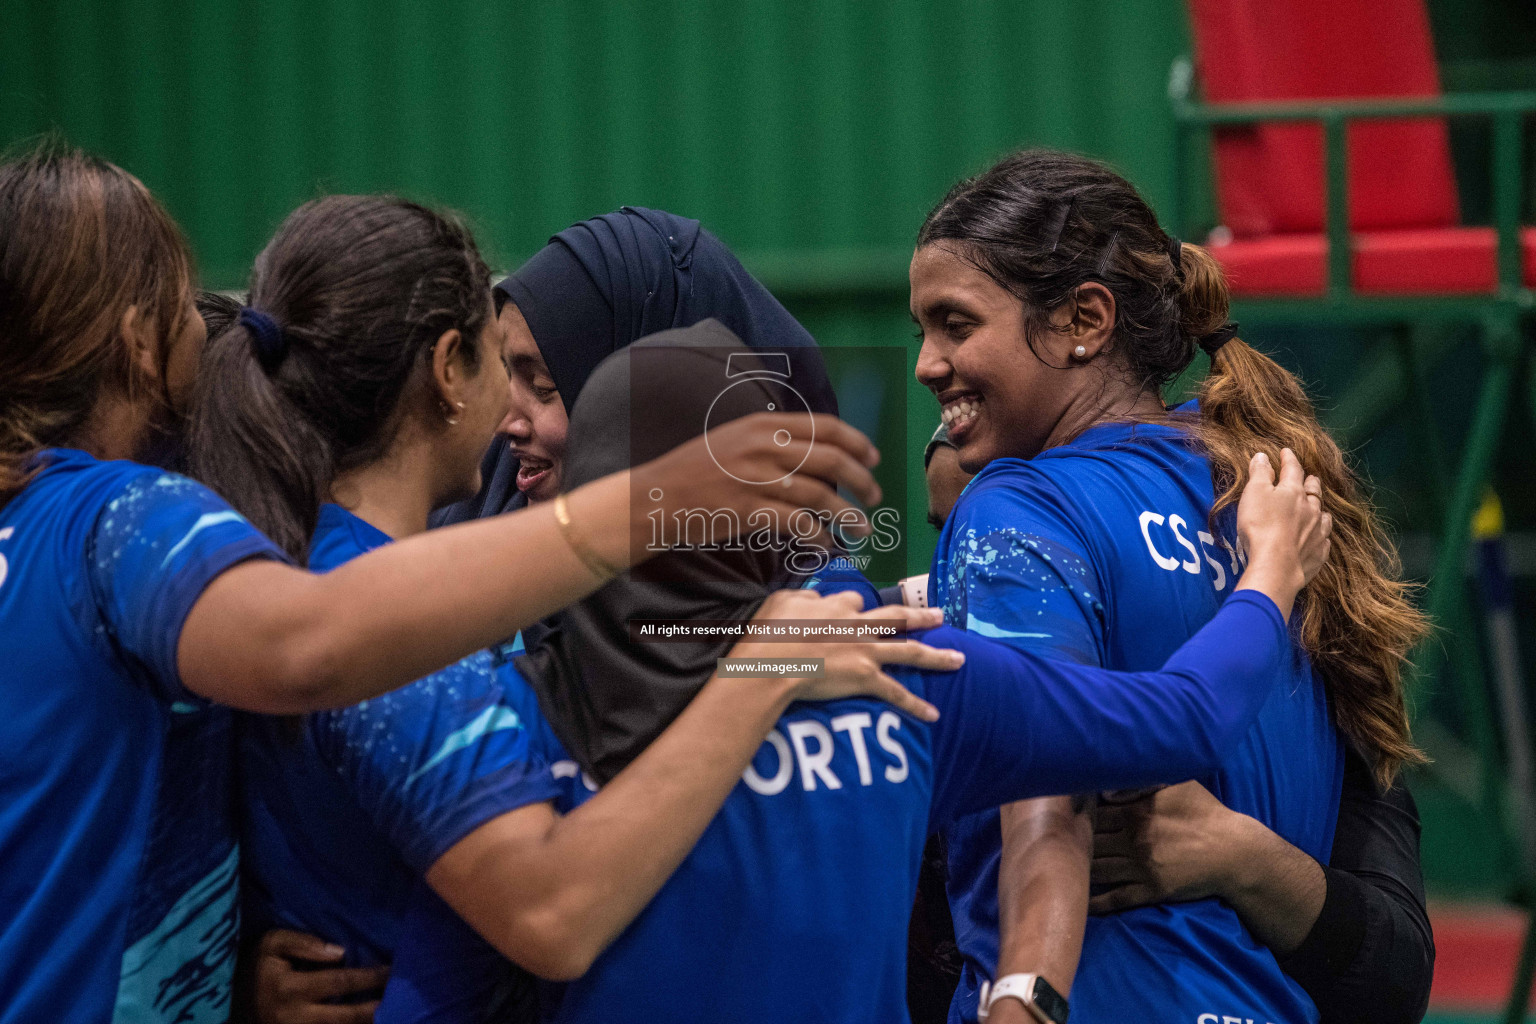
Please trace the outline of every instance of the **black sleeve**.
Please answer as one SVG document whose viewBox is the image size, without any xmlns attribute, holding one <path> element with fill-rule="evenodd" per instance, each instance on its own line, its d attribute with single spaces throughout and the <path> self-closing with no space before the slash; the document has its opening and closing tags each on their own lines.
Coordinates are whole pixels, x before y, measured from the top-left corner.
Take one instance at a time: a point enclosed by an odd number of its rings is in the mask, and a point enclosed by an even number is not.
<svg viewBox="0 0 1536 1024">
<path fill-rule="evenodd" d="M 1419 851 L 1420 823 L 1415 802 L 1401 778 L 1385 793 L 1380 791 L 1365 758 L 1346 744 L 1345 771 L 1336 833 L 1329 864 L 1324 866 L 1327 889 L 1324 905 L 1307 937 L 1295 952 L 1279 958 L 1282 968 L 1306 990 L 1319 1009 L 1321 1024 L 1418 1024 L 1426 1013 L 1435 954 L 1426 905 Z"/>
</svg>

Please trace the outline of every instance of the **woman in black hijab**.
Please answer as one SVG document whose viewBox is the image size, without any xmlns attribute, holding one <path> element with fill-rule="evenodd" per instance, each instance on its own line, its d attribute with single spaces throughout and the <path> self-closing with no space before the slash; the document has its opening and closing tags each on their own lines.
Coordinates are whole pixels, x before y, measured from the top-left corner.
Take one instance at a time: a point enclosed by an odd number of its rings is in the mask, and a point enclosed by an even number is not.
<svg viewBox="0 0 1536 1024">
<path fill-rule="evenodd" d="M 567 417 L 589 376 L 603 359 L 643 336 L 715 318 L 751 349 L 780 351 L 788 357 L 791 382 L 813 412 L 838 415 L 837 402 L 812 335 L 745 269 L 723 243 L 694 220 L 657 210 L 628 207 L 575 224 L 559 234 L 495 289 L 498 314 L 512 339 L 514 411 L 502 428 L 512 443 L 496 442 L 482 465 L 484 487 L 475 498 L 440 511 L 438 525 L 496 514 L 556 496 L 561 489 Z"/>
</svg>

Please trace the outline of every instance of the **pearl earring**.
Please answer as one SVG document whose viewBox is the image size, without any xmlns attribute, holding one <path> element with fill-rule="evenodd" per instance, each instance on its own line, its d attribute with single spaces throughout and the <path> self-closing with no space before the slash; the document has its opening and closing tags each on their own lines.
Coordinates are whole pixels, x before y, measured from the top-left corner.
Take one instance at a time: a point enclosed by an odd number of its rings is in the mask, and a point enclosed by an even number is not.
<svg viewBox="0 0 1536 1024">
<path fill-rule="evenodd" d="M 1074 350 L 1074 356 L 1079 359 L 1087 358 L 1087 349 L 1082 345 L 1077 345 Z"/>
</svg>

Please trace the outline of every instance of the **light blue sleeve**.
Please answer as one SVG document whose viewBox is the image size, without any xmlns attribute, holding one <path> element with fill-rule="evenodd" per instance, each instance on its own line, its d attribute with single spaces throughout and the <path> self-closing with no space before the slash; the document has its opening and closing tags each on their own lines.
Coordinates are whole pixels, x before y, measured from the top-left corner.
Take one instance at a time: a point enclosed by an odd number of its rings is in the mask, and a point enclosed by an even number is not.
<svg viewBox="0 0 1536 1024">
<path fill-rule="evenodd" d="M 185 477 L 146 468 L 102 508 L 87 542 L 87 574 L 94 601 L 109 638 L 157 696 L 167 702 L 200 702 L 182 685 L 177 664 L 179 637 L 188 613 L 211 581 L 236 564 L 255 557 L 284 559 L 282 552 L 215 493 Z"/>
<path fill-rule="evenodd" d="M 481 824 L 522 806 L 553 799 L 564 790 L 545 762 L 536 702 L 524 684 L 509 686 L 509 667 L 497 664 L 491 652 L 481 652 L 446 669 L 386 695 L 341 710 L 311 715 L 308 727 L 323 758 L 338 772 L 374 823 L 413 869 L 423 874 L 444 852 Z"/>
<path fill-rule="evenodd" d="M 1181 646 L 1158 672 L 1120 672 L 1036 657 L 944 627 L 924 635 L 926 642 L 963 649 L 968 661 L 958 672 L 926 675 L 924 694 L 942 713 L 932 728 L 934 783 L 931 824 L 937 828 L 962 815 L 1030 797 L 1178 783 L 1213 771 L 1249 728 L 1282 674 L 1284 659 L 1294 656 L 1286 624 L 1272 600 L 1250 589 L 1229 597 L 1214 619 Z"/>
<path fill-rule="evenodd" d="M 1068 501 L 1044 478 L 1012 473 L 1007 484 L 982 478 L 959 502 L 940 542 L 946 545 L 939 594 L 947 623 L 1026 651 L 1086 664 L 1104 663 L 1105 634 L 1101 582 L 1086 554 L 1087 546 L 1072 527 Z"/>
</svg>

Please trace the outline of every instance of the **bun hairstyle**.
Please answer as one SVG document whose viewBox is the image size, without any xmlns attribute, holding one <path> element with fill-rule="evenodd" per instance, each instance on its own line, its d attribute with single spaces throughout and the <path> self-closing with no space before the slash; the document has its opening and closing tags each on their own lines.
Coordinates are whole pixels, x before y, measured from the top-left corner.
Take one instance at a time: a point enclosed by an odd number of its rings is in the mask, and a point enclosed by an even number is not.
<svg viewBox="0 0 1536 1024">
<path fill-rule="evenodd" d="M 232 326 L 208 342 L 189 437 L 191 472 L 216 490 L 297 561 L 305 562 L 320 507 L 337 475 L 376 459 L 388 449 L 400 424 L 402 400 L 414 378 L 427 373 L 434 344 L 444 332 L 457 328 L 466 340 L 460 351 L 470 371 L 477 369 L 478 339 L 490 316 L 490 274 L 468 229 L 456 219 L 403 199 L 384 196 L 333 196 L 307 203 L 290 215 L 255 261 L 248 305 L 238 310 Z"/>
<path fill-rule="evenodd" d="M 43 448 L 76 443 L 102 398 L 148 396 L 168 405 L 163 374 L 174 336 L 188 327 L 193 264 L 179 228 L 139 180 L 118 167 L 52 140 L 0 167 L 0 390 L 0 506 L 16 495 L 37 471 L 35 456 Z M 160 379 L 147 379 L 119 334 L 123 316 L 133 306 L 160 340 Z"/>
<path fill-rule="evenodd" d="M 1412 742 L 1403 691 L 1403 670 L 1410 651 L 1429 632 L 1428 620 L 1410 601 L 1412 586 L 1402 581 L 1395 551 L 1340 448 L 1321 426 L 1298 378 L 1235 336 L 1236 325 L 1229 325 L 1230 293 L 1222 270 L 1206 249 L 1170 237 L 1132 184 L 1106 166 L 1084 157 L 1050 150 L 1029 150 L 1010 155 L 984 173 L 956 185 L 924 222 L 916 244 L 946 243 L 1024 303 L 1028 341 L 1051 327 L 1050 314 L 1073 303 L 1076 287 L 1091 280 L 1103 284 L 1115 296 L 1117 321 L 1106 358 L 1136 389 L 1160 391 L 1192 363 L 1203 339 L 1211 352 L 1211 369 L 1199 391 L 1199 414 L 1189 425 L 1210 460 L 1216 494 L 1211 519 L 1237 502 L 1246 479 L 1248 458 L 1261 449 L 1278 465 L 1278 450 L 1288 446 L 1323 484 L 1326 507 L 1334 518 L 1332 556 L 1300 598 L 1300 641 L 1325 682 L 1336 725 L 1375 764 L 1378 781 L 1388 785 L 1401 766 L 1425 759 Z"/>
</svg>

